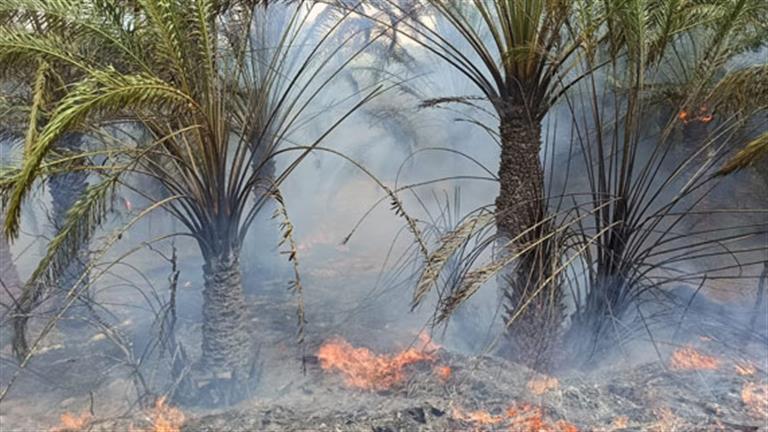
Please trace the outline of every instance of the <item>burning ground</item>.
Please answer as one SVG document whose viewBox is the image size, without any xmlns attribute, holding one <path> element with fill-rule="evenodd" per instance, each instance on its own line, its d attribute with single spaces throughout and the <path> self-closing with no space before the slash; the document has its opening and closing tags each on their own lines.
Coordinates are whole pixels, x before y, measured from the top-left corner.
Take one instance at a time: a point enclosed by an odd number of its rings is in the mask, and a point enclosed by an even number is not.
<svg viewBox="0 0 768 432">
<path fill-rule="evenodd" d="M 39 359 L 58 366 L 63 376 L 69 374 L 78 380 L 79 390 L 57 388 L 43 396 L 39 384 L 29 377 L 16 395 L 4 403 L 3 431 L 41 430 L 62 432 L 89 431 L 171 432 L 248 431 L 495 431 L 544 432 L 605 431 L 768 431 L 768 378 L 764 344 L 753 342 L 730 352 L 714 337 L 698 337 L 675 346 L 659 345 L 663 360 L 632 361 L 632 353 L 625 354 L 622 361 L 608 360 L 596 372 L 542 374 L 492 355 L 469 356 L 443 346 L 424 331 L 413 331 L 406 326 L 386 325 L 370 318 L 344 332 L 326 315 L 313 315 L 308 344 L 299 348 L 292 340 L 290 322 L 295 312 L 289 304 L 264 312 L 263 303 L 254 298 L 251 319 L 266 331 L 254 336 L 261 342 L 262 373 L 257 391 L 250 398 L 227 410 L 177 406 L 162 398 L 144 402 L 145 408 L 130 404 L 129 382 L 109 374 L 110 362 L 96 363 L 92 357 L 85 364 L 66 360 L 67 353 L 89 347 L 93 352 L 104 351 L 103 340 L 83 340 L 80 346 L 51 346 Z M 105 376 L 89 384 L 75 377 L 77 368 L 104 370 Z M 189 329 L 189 335 L 181 334 L 193 346 L 194 329 Z"/>
</svg>

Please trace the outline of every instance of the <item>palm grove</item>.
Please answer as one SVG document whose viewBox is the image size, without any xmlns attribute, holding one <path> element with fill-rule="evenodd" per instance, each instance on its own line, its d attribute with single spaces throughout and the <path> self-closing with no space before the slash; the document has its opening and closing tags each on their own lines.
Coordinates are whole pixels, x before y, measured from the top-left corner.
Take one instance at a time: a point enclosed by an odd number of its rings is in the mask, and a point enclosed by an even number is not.
<svg viewBox="0 0 768 432">
<path fill-rule="evenodd" d="M 765 108 L 766 65 L 720 73 L 728 60 L 765 42 L 766 4 L 758 0 L 718 0 L 690 2 L 676 0 L 568 1 L 527 0 L 463 1 L 297 2 L 188 0 L 143 0 L 119 2 L 92 0 L 7 0 L 0 7 L 0 69 L 5 88 L 3 126 L 23 139 L 22 162 L 2 168 L 4 231 L 9 240 L 18 236 L 23 204 L 38 181 L 75 183 L 76 198 L 56 201 L 56 235 L 13 307 L 14 348 L 22 364 L 34 353 L 26 334 L 27 320 L 51 285 L 68 291 L 60 306 L 88 300 L 88 262 L 81 251 L 107 214 L 116 189 L 130 188 L 176 219 L 197 244 L 204 261 L 202 357 L 196 368 L 237 382 L 255 365 L 239 263 L 244 237 L 269 200 L 282 205 L 280 185 L 310 152 L 323 150 L 321 143 L 358 108 L 390 87 L 382 82 L 360 88 L 311 134 L 301 128 L 345 70 L 379 38 L 404 41 L 456 69 L 481 96 L 451 95 L 424 105 L 487 103 L 497 122 L 480 124 L 499 143 L 498 193 L 492 213 L 470 215 L 430 251 L 423 247 L 423 270 L 412 302 L 417 306 L 435 285 L 449 258 L 486 224 L 495 225 L 495 256 L 489 264 L 469 266 L 448 295 L 440 297 L 437 323 L 443 321 L 484 283 L 496 277 L 505 311 L 505 331 L 515 359 L 545 369 L 558 345 L 588 335 L 595 345 L 575 351 L 576 364 L 590 359 L 614 318 L 621 315 L 643 292 L 655 286 L 648 275 L 659 266 L 652 258 L 663 253 L 674 231 L 658 225 L 688 205 L 687 197 L 716 179 L 726 150 L 709 159 L 673 202 L 656 207 L 661 190 L 673 182 L 654 183 L 675 128 L 678 109 L 706 106 L 720 117 L 721 138 L 700 144 L 727 150 L 749 119 Z M 575 131 L 590 181 L 586 200 L 565 200 L 548 186 L 541 152 L 543 122 L 553 107 L 565 107 Z M 566 272 L 577 259 L 589 268 L 582 308 L 578 308 L 565 332 L 563 299 L 572 282 Z M 674 107 L 661 126 L 651 159 L 638 158 L 647 116 L 666 104 Z M 750 164 L 766 150 L 766 134 L 755 137 L 720 172 L 726 173 Z M 703 54 L 687 60 L 685 82 L 669 82 L 669 64 L 683 64 L 683 48 L 693 39 Z M 362 44 L 346 22 L 363 18 L 374 32 Z M 394 201 L 416 239 L 423 242 L 418 224 L 395 196 Z M 125 178 L 139 175 L 157 184 L 154 192 L 136 188 Z M 277 172 L 274 159 L 288 160 Z M 290 237 L 290 222 L 285 220 L 286 238 Z M 96 145 L 82 145 L 85 135 Z M 86 187 L 85 176 L 98 180 Z"/>
</svg>

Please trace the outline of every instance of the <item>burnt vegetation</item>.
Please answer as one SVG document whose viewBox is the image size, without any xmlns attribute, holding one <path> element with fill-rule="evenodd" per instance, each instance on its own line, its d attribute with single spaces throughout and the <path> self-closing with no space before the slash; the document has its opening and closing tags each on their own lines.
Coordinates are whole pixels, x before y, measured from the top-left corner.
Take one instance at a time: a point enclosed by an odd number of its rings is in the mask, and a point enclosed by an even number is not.
<svg viewBox="0 0 768 432">
<path fill-rule="evenodd" d="M 768 420 L 768 200 L 768 4 L 761 0 L 368 0 L 130 0 L 3 0 L 0 9 L 0 420 L 15 428 L 52 426 L 50 418 L 24 424 L 8 411 L 31 404 L 39 382 L 59 392 L 42 400 L 74 412 L 52 430 L 511 430 L 518 431 L 635 430 L 756 430 Z M 206 409 L 239 406 L 268 398 L 273 406 L 206 417 Z M 315 392 L 325 392 L 343 406 L 315 402 Z M 180 409 L 198 409 L 190 421 Z"/>
</svg>

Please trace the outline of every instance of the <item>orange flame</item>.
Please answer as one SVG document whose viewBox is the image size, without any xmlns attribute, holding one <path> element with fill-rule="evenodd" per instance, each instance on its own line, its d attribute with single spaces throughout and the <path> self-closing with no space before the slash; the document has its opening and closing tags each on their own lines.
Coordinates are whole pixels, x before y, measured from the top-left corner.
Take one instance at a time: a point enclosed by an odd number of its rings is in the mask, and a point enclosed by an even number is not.
<svg viewBox="0 0 768 432">
<path fill-rule="evenodd" d="M 681 430 L 685 424 L 683 420 L 674 413 L 671 409 L 664 407 L 654 410 L 656 416 L 656 420 L 648 429 L 649 431 L 658 432 L 665 432 Z"/>
<path fill-rule="evenodd" d="M 530 392 L 536 396 L 540 396 L 546 393 L 551 390 L 555 389 L 559 387 L 559 382 L 557 378 L 556 378 L 543 375 L 532 378 L 527 384 L 527 387 Z"/>
<path fill-rule="evenodd" d="M 757 371 L 755 365 L 748 361 L 741 362 L 736 362 L 735 365 L 736 373 L 740 376 L 750 376 L 754 375 Z"/>
<path fill-rule="evenodd" d="M 629 421 L 628 417 L 626 416 L 619 416 L 614 418 L 610 426 L 612 430 L 613 429 L 624 429 L 628 427 Z"/>
<path fill-rule="evenodd" d="M 441 365 L 440 366 L 436 366 L 433 371 L 440 379 L 444 381 L 448 381 L 451 378 L 452 374 L 452 370 L 449 366 Z"/>
<path fill-rule="evenodd" d="M 92 420 L 92 415 L 86 412 L 79 415 L 75 415 L 68 413 L 61 415 L 60 420 L 60 425 L 51 429 L 51 432 L 74 432 L 84 430 Z"/>
<path fill-rule="evenodd" d="M 432 343 L 428 336 L 419 334 L 420 343 L 416 347 L 409 348 L 394 355 L 377 354 L 366 348 L 356 348 L 342 339 L 335 339 L 325 343 L 320 347 L 317 353 L 321 368 L 327 371 L 336 370 L 342 374 L 347 385 L 354 388 L 369 390 L 380 390 L 390 388 L 405 380 L 405 367 L 418 362 L 431 361 L 435 360 L 434 351 L 438 347 Z"/>
<path fill-rule="evenodd" d="M 184 422 L 185 417 L 182 411 L 174 407 L 167 405 L 165 396 L 156 400 L 155 405 L 148 415 L 150 421 L 152 425 L 150 429 L 136 429 L 133 427 L 130 428 L 130 432 L 181 432 L 181 427 Z"/>
<path fill-rule="evenodd" d="M 700 106 L 698 112 L 693 115 L 685 110 L 681 110 L 678 114 L 678 120 L 684 124 L 687 124 L 692 121 L 703 123 L 705 124 L 710 122 L 714 119 L 714 115 L 710 112 L 707 104 Z"/>
<path fill-rule="evenodd" d="M 467 411 L 466 412 L 459 408 L 454 407 L 452 410 L 451 415 L 454 419 L 474 424 L 480 426 L 496 425 L 505 421 L 504 416 L 498 415 L 492 415 L 488 412 L 483 410 Z"/>
<path fill-rule="evenodd" d="M 485 430 L 490 426 L 498 426 L 503 425 L 511 432 L 578 432 L 578 428 L 574 425 L 566 421 L 562 420 L 551 422 L 546 420 L 542 408 L 528 404 L 513 404 L 505 411 L 503 415 L 494 415 L 482 410 L 472 411 L 466 412 L 460 409 L 454 408 L 451 414 L 454 419 L 472 424 L 478 430 Z"/>
<path fill-rule="evenodd" d="M 675 351 L 672 356 L 670 362 L 670 368 L 674 370 L 713 370 L 719 368 L 720 364 L 720 360 L 715 357 L 702 354 L 690 346 L 686 346 Z"/>
<path fill-rule="evenodd" d="M 741 393 L 741 398 L 745 405 L 747 405 L 755 416 L 761 418 L 768 418 L 768 384 L 746 383 L 743 387 Z"/>
</svg>

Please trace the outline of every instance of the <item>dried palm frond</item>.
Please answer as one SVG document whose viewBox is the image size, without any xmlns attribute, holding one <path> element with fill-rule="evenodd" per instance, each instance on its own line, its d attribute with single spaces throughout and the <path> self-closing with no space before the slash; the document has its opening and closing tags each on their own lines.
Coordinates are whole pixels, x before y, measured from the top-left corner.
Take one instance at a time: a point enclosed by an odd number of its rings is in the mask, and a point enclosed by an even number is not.
<svg viewBox="0 0 768 432">
<path fill-rule="evenodd" d="M 746 168 L 755 162 L 760 158 L 768 155 L 768 132 L 766 132 L 749 142 L 744 148 L 740 150 L 719 169 L 717 173 L 719 175 L 727 175 L 739 170 Z"/>
<path fill-rule="evenodd" d="M 294 227 L 288 215 L 284 200 L 278 189 L 273 192 L 273 199 L 278 205 L 272 217 L 280 219 L 280 225 L 282 236 L 278 246 L 287 245 L 288 249 L 280 252 L 282 254 L 288 255 L 288 259 L 292 266 L 294 275 L 294 279 L 290 285 L 290 290 L 297 295 L 297 342 L 302 345 L 304 341 L 306 321 L 305 316 L 305 309 L 303 287 L 299 270 L 298 252 L 298 248 L 293 235 Z"/>
<path fill-rule="evenodd" d="M 416 286 L 411 303 L 412 310 L 418 306 L 436 283 L 444 267 L 450 258 L 456 253 L 457 249 L 479 230 L 495 220 L 494 213 L 484 212 L 478 214 L 472 215 L 465 220 L 457 227 L 452 231 L 448 233 L 439 240 L 439 247 L 433 252 L 429 254 Z"/>
<path fill-rule="evenodd" d="M 709 93 L 706 99 L 710 101 L 713 107 L 718 111 L 727 114 L 734 114 L 749 115 L 755 112 L 768 108 L 768 64 L 762 64 L 732 71 L 728 73 L 718 81 Z"/>
</svg>

